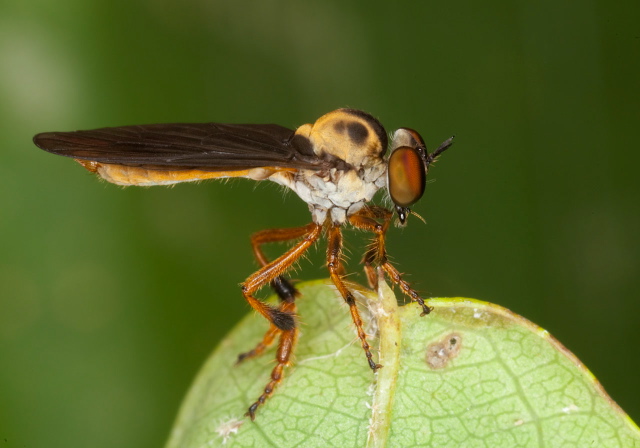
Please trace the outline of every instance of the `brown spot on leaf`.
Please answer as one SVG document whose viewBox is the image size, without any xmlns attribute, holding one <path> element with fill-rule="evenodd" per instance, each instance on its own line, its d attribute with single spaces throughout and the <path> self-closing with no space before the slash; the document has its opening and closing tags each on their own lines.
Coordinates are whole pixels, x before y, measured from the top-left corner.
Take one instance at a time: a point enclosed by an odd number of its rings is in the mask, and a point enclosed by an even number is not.
<svg viewBox="0 0 640 448">
<path fill-rule="evenodd" d="M 431 344 L 427 347 L 425 360 L 428 366 L 432 369 L 440 369 L 446 367 L 450 360 L 458 356 L 462 345 L 462 336 L 457 333 L 450 333 L 440 340 Z"/>
</svg>

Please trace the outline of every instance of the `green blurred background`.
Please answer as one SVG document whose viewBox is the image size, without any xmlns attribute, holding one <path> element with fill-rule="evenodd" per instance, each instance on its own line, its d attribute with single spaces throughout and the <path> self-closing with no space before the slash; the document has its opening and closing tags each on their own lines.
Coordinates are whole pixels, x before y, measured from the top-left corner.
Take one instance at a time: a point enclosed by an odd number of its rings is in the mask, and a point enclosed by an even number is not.
<svg viewBox="0 0 640 448">
<path fill-rule="evenodd" d="M 273 122 L 294 128 L 338 107 L 357 107 L 378 116 L 389 132 L 403 125 L 420 130 L 431 148 L 456 133 L 456 144 L 433 169 L 425 198 L 414 209 L 427 219 L 426 226 L 414 218 L 406 229 L 390 231 L 389 251 L 410 280 L 429 296 L 468 296 L 500 304 L 547 328 L 588 366 L 612 396 L 636 421 L 640 420 L 640 327 L 637 322 L 640 311 L 640 184 L 637 179 L 640 114 L 640 3 L 586 0 L 582 2 L 526 1 L 395 2 L 281 1 L 241 2 L 144 0 L 52 1 L 26 0 L 0 4 L 0 439 L 6 447 L 154 447 L 163 444 L 188 384 L 216 343 L 247 310 L 237 285 L 256 268 L 247 238 L 262 228 L 304 225 L 310 220 L 306 205 L 274 184 L 238 180 L 161 188 L 123 188 L 100 182 L 74 162 L 39 151 L 30 141 L 35 132 L 163 122 Z M 294 276 L 301 279 L 325 278 L 321 245 Z M 363 239 L 348 234 L 352 270 L 357 270 Z"/>
</svg>

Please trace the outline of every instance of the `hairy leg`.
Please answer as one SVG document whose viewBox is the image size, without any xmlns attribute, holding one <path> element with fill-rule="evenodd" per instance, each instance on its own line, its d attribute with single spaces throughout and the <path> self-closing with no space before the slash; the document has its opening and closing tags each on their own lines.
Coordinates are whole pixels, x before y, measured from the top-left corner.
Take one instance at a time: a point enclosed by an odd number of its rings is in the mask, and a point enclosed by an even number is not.
<svg viewBox="0 0 640 448">
<path fill-rule="evenodd" d="M 284 368 L 289 362 L 297 337 L 298 331 L 295 320 L 295 302 L 283 302 L 280 308 L 273 307 L 255 298 L 253 294 L 260 288 L 269 283 L 289 269 L 319 237 L 322 231 L 322 226 L 317 224 L 306 225 L 306 232 L 302 235 L 303 239 L 285 253 L 272 262 L 268 263 L 248 278 L 242 285 L 242 293 L 249 304 L 269 321 L 270 325 L 275 327 L 280 336 L 276 357 L 276 365 L 272 370 L 270 380 L 258 400 L 249 407 L 247 414 L 253 421 L 256 409 L 271 396 L 276 386 L 282 381 Z"/>
<path fill-rule="evenodd" d="M 257 232 L 251 236 L 251 242 L 254 254 L 261 267 L 268 266 L 269 262 L 261 248 L 262 244 L 287 241 L 302 237 L 311 230 L 312 224 L 300 227 L 281 229 L 269 229 Z M 280 275 L 275 278 L 271 281 L 271 286 L 278 296 L 282 303 L 279 307 L 280 311 L 288 312 L 294 314 L 294 309 L 286 305 L 286 303 L 293 303 L 299 294 L 297 290 L 287 279 Z M 272 345 L 276 337 L 281 331 L 277 326 L 272 323 L 263 338 L 252 350 L 242 353 L 238 356 L 237 363 L 259 356 L 269 347 Z"/>
<path fill-rule="evenodd" d="M 364 255 L 363 261 L 368 280 L 370 284 L 374 283 L 376 276 L 373 266 L 375 264 L 381 266 L 384 271 L 392 282 L 400 287 L 404 294 L 408 296 L 411 300 L 417 302 L 422 308 L 422 316 L 429 314 L 432 308 L 425 304 L 424 299 L 402 278 L 402 274 L 388 261 L 386 252 L 385 239 L 387 231 L 393 215 L 391 211 L 378 207 L 366 207 L 359 212 L 349 217 L 349 221 L 354 227 L 372 232 L 377 234 L 371 246 Z M 384 220 L 379 224 L 378 219 Z"/>
<path fill-rule="evenodd" d="M 365 333 L 363 329 L 363 324 L 358 311 L 355 298 L 353 294 L 346 286 L 342 280 L 342 265 L 341 261 L 342 249 L 342 236 L 340 227 L 335 225 L 329 228 L 327 254 L 327 264 L 332 281 L 349 307 L 350 313 L 367 360 L 371 369 L 376 370 L 382 366 L 374 362 L 369 344 L 368 344 Z"/>
<path fill-rule="evenodd" d="M 254 254 L 261 266 L 266 266 L 269 262 L 263 252 L 261 246 L 267 243 L 288 241 L 302 237 L 309 232 L 310 225 L 300 227 L 280 229 L 269 229 L 257 232 L 251 236 L 251 242 Z M 282 301 L 294 301 L 298 293 L 294 286 L 286 279 L 282 276 L 277 276 L 271 283 L 272 287 Z"/>
</svg>

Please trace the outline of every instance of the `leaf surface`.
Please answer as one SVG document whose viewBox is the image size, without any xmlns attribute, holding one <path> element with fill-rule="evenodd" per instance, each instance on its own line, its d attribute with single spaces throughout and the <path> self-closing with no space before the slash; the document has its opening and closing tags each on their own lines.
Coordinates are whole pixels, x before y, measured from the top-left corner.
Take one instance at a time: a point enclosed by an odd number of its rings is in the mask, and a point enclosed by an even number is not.
<svg viewBox="0 0 640 448">
<path fill-rule="evenodd" d="M 268 381 L 275 351 L 270 350 L 263 356 L 234 366 L 238 354 L 254 347 L 268 327 L 260 315 L 248 315 L 219 344 L 198 375 L 183 404 L 166 446 L 183 448 L 216 446 L 235 447 L 409 447 L 640 447 L 640 430 L 605 392 L 589 371 L 565 348 L 545 330 L 499 306 L 470 299 L 429 299 L 434 312 L 421 318 L 418 306 L 411 304 L 397 308 L 394 295 L 383 282 L 379 294 L 356 287 L 367 332 L 383 367 L 375 375 L 367 364 L 344 302 L 327 280 L 299 284 L 303 296 L 298 300 L 300 331 L 294 366 L 286 370 L 285 378 L 272 397 L 258 409 L 255 423 L 243 416 L 248 406 L 255 401 Z"/>
</svg>

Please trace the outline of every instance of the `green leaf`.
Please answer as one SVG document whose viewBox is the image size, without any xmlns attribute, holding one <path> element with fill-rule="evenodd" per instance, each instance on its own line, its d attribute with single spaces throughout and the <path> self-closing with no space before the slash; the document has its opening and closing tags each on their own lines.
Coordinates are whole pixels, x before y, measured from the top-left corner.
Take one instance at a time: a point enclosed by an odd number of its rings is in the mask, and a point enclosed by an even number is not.
<svg viewBox="0 0 640 448">
<path fill-rule="evenodd" d="M 298 285 L 303 295 L 298 302 L 301 328 L 293 367 L 287 369 L 285 379 L 268 401 L 258 409 L 255 423 L 243 416 L 248 406 L 257 399 L 268 380 L 275 352 L 271 349 L 262 357 L 234 366 L 238 354 L 254 347 L 268 327 L 261 316 L 249 315 L 223 340 L 203 367 L 182 406 L 167 447 L 351 447 L 412 447 L 640 447 L 640 430 L 612 400 L 588 370 L 569 351 L 543 329 L 501 307 L 470 299 L 429 299 L 435 311 L 422 318 L 415 304 L 398 307 L 390 289 L 382 282 L 379 295 L 356 285 L 361 310 L 382 367 L 375 375 L 368 366 L 344 302 L 327 279 Z"/>
</svg>

